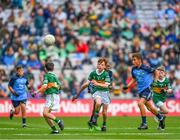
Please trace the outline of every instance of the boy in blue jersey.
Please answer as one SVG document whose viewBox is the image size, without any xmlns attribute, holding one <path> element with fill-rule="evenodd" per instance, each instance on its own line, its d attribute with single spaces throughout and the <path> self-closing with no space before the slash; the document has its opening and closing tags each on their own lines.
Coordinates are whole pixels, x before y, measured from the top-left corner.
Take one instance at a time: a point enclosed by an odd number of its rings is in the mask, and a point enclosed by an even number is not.
<svg viewBox="0 0 180 140">
<path fill-rule="evenodd" d="M 12 119 L 14 115 L 16 115 L 20 113 L 20 109 L 21 110 L 22 118 L 22 127 L 26 127 L 26 109 L 27 93 L 27 87 L 30 88 L 27 78 L 24 77 L 24 70 L 21 66 L 17 66 L 16 69 L 16 75 L 10 79 L 8 87 L 11 93 L 11 99 L 14 109 L 11 109 L 10 112 L 10 119 Z"/>
<path fill-rule="evenodd" d="M 138 128 L 139 130 L 148 129 L 147 123 L 146 120 L 146 112 L 145 107 L 156 116 L 159 120 L 159 127 L 162 131 L 165 127 L 165 117 L 160 114 L 154 106 L 153 106 L 151 101 L 152 97 L 152 92 L 150 88 L 151 85 L 153 81 L 153 74 L 155 70 L 147 66 L 143 65 L 143 63 L 142 56 L 138 53 L 134 53 L 132 56 L 132 62 L 134 66 L 132 69 L 132 75 L 133 79 L 128 83 L 128 85 L 123 87 L 124 90 L 128 89 L 130 86 L 136 82 L 137 83 L 137 87 L 139 96 L 138 106 L 140 110 L 142 119 L 142 123 L 141 124 Z"/>
</svg>

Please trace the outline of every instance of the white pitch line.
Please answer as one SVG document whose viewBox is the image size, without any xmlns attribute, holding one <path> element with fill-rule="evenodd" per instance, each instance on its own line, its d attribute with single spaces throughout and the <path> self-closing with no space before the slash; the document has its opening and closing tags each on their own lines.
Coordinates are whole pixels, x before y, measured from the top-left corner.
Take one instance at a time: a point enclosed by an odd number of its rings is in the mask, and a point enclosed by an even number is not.
<svg viewBox="0 0 180 140">
<path fill-rule="evenodd" d="M 148 136 L 159 135 L 157 136 L 162 135 L 180 135 L 180 133 L 94 133 L 88 132 L 90 133 L 70 133 L 72 134 L 68 133 L 57 134 L 55 135 L 70 136 L 110 136 L 125 135 L 141 135 L 146 136 L 144 135 Z M 20 133 L 18 134 L 12 134 L 10 135 L 19 136 L 44 136 L 53 135 L 51 134 L 34 134 L 24 133 Z M 0 134 L 0 136 L 7 136 L 5 135 L 9 136 L 9 134 Z"/>
<path fill-rule="evenodd" d="M 25 129 L 23 130 L 34 129 L 39 129 L 37 130 L 42 129 L 48 129 L 48 127 L 35 127 L 37 128 L 33 127 L 28 127 L 26 128 L 0 128 L 0 130 L 20 130 Z M 108 128 L 108 130 L 134 130 L 138 128 L 134 127 L 128 127 L 130 128 L 126 127 L 128 128 Z M 80 127 L 82 128 L 74 127 L 65 127 L 66 130 L 88 130 L 90 129 L 86 128 Z M 167 127 L 168 131 L 170 129 L 180 129 L 180 127 Z M 156 127 L 152 127 L 152 129 L 156 129 Z"/>
</svg>

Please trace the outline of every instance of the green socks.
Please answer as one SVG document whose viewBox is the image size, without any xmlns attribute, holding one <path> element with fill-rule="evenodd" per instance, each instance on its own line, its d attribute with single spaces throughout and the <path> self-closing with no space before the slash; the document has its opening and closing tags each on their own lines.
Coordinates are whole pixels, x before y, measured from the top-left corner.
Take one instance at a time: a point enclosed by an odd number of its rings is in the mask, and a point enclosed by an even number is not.
<svg viewBox="0 0 180 140">
<path fill-rule="evenodd" d="M 50 128 L 54 131 L 57 130 L 55 126 L 53 126 Z"/>
<path fill-rule="evenodd" d="M 56 118 L 55 117 L 54 122 L 59 123 L 60 121 L 60 119 Z"/>
</svg>

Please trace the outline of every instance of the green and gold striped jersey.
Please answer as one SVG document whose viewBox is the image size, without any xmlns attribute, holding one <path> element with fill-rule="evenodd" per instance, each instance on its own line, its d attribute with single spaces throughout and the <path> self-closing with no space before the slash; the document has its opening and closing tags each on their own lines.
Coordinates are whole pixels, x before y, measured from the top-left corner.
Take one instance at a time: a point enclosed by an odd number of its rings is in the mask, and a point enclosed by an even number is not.
<svg viewBox="0 0 180 140">
<path fill-rule="evenodd" d="M 47 85 L 47 87 L 44 93 L 47 94 L 59 94 L 60 93 L 59 89 L 61 88 L 61 84 L 56 75 L 52 72 L 47 72 L 44 76 L 43 85 Z"/>
<path fill-rule="evenodd" d="M 97 70 L 95 70 L 91 72 L 88 78 L 89 81 L 94 80 L 95 80 L 100 83 L 106 83 L 104 82 L 110 83 L 111 82 L 110 79 L 108 72 L 106 71 L 105 70 L 100 73 L 99 74 Z M 98 86 L 94 86 L 94 89 L 92 90 L 97 91 L 109 91 L 109 88 L 106 88 Z"/>
<path fill-rule="evenodd" d="M 167 94 L 168 93 L 162 90 L 165 89 L 172 89 L 172 87 L 171 86 L 168 78 L 163 79 L 165 80 L 159 81 L 160 80 L 153 81 L 152 85 L 151 85 L 153 93 L 159 96 L 166 96 Z"/>
</svg>

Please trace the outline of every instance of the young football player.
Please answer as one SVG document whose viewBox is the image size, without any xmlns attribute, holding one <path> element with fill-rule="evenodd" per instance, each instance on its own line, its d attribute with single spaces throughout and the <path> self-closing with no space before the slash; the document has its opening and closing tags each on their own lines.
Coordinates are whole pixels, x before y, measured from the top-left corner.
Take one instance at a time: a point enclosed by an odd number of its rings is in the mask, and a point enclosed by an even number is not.
<svg viewBox="0 0 180 140">
<path fill-rule="evenodd" d="M 59 107 L 60 103 L 60 98 L 59 94 L 60 92 L 61 84 L 57 77 L 53 72 L 54 68 L 54 63 L 50 62 L 48 62 L 45 64 L 46 74 L 44 76 L 43 84 L 40 89 L 35 92 L 35 94 L 40 93 L 38 92 L 44 93 L 46 97 L 46 101 L 45 106 L 43 111 L 43 115 L 46 121 L 51 128 L 52 130 L 51 134 L 58 134 L 59 132 L 56 128 L 54 122 L 57 123 L 61 130 L 65 129 L 64 128 L 64 124 L 62 120 L 60 119 L 59 119 L 50 112 L 55 111 L 57 111 Z"/>
<path fill-rule="evenodd" d="M 16 75 L 14 76 L 10 79 L 8 87 L 11 93 L 11 98 L 10 96 L 12 103 L 12 104 L 14 108 L 10 110 L 10 119 L 12 119 L 14 115 L 16 115 L 20 113 L 21 111 L 22 117 L 22 127 L 26 127 L 26 109 L 27 93 L 27 88 L 30 88 L 27 78 L 24 75 L 24 71 L 23 67 L 19 66 L 17 66 L 16 69 Z"/>
<path fill-rule="evenodd" d="M 97 123 L 97 119 L 99 115 L 99 111 L 102 104 L 103 108 L 103 125 L 105 128 L 104 128 L 106 131 L 106 126 L 107 114 L 108 105 L 110 104 L 110 96 L 109 92 L 111 84 L 109 75 L 107 71 L 105 70 L 108 63 L 106 59 L 104 58 L 100 58 L 98 61 L 97 68 L 96 70 L 91 72 L 88 79 L 89 81 L 84 84 L 83 85 L 80 90 L 77 94 L 77 95 L 73 97 L 73 101 L 78 98 L 80 94 L 84 89 L 90 85 L 91 85 L 90 89 L 92 94 L 92 96 L 94 100 L 94 107 L 91 119 L 88 123 L 90 127 L 96 130 L 101 130 L 101 128 L 99 128 Z"/>
<path fill-rule="evenodd" d="M 159 128 L 164 129 L 165 127 L 165 117 L 162 116 L 152 104 L 151 102 L 152 96 L 152 92 L 150 87 L 153 81 L 153 74 L 155 70 L 149 67 L 144 65 L 143 62 L 142 56 L 138 53 L 134 53 L 132 56 L 132 62 L 134 67 L 132 69 L 132 75 L 133 79 L 128 83 L 128 85 L 123 87 L 124 90 L 128 89 L 128 87 L 129 87 L 136 82 L 137 83 L 137 87 L 139 96 L 138 106 L 140 110 L 141 114 L 142 122 L 138 128 L 140 130 L 148 129 L 148 126 L 146 120 L 146 112 L 145 107 L 156 116 L 159 120 Z"/>
<path fill-rule="evenodd" d="M 167 95 L 172 93 L 172 88 L 170 84 L 169 80 L 166 76 L 166 74 L 165 67 L 163 66 L 159 66 L 161 67 L 158 67 L 155 73 L 154 81 L 153 82 L 151 86 L 152 87 L 153 95 L 153 101 L 156 107 L 158 108 L 160 113 L 163 114 L 168 114 L 168 110 L 164 103 L 165 103 L 166 99 L 167 99 Z"/>
</svg>

